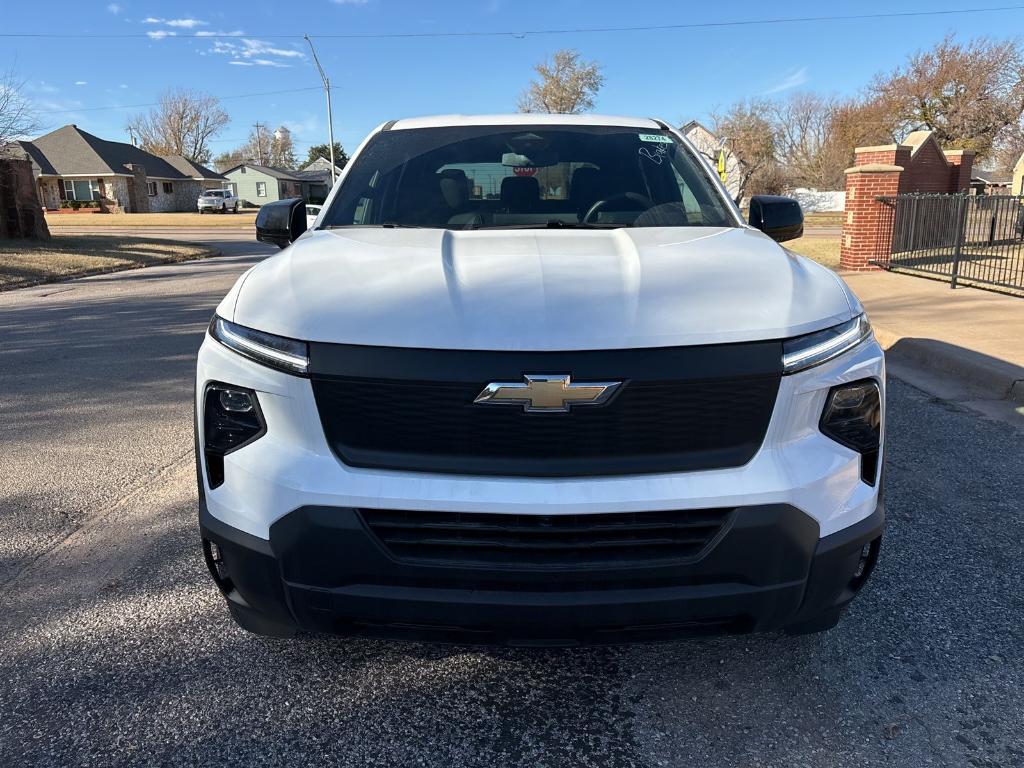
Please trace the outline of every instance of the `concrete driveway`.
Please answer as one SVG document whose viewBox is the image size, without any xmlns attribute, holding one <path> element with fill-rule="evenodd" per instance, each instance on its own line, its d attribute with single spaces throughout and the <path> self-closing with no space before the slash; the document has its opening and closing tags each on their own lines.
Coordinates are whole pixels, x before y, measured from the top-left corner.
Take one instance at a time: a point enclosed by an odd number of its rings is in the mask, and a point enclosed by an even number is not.
<svg viewBox="0 0 1024 768">
<path fill-rule="evenodd" d="M 0 713 L 0 753 L 3 766 L 148 765 L 699 766 L 1024 766 L 1024 570 L 1020 566 L 1024 526 L 1024 437 L 1017 431 L 892 381 L 887 498 L 890 520 L 877 574 L 836 630 L 813 637 L 747 636 L 634 647 L 575 650 L 488 650 L 309 637 L 287 642 L 259 639 L 235 628 L 204 568 L 197 538 L 191 402 L 194 356 L 215 305 L 240 272 L 274 250 L 232 242 L 223 258 L 110 275 L 0 294 Z"/>
</svg>

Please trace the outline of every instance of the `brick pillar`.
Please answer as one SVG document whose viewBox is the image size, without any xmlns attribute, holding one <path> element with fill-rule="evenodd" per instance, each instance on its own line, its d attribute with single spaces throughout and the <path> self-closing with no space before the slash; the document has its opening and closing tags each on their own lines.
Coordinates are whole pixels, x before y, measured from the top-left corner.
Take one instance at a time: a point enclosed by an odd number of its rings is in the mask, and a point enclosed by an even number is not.
<svg viewBox="0 0 1024 768">
<path fill-rule="evenodd" d="M 869 260 L 885 258 L 890 253 L 891 243 L 892 209 L 877 201 L 875 196 L 894 196 L 898 193 L 903 166 L 880 163 L 868 163 L 855 166 L 846 170 L 845 218 L 840 253 L 840 268 L 847 270 L 864 271 L 878 269 Z"/>
<path fill-rule="evenodd" d="M 37 182 L 33 175 L 32 164 L 28 159 L 0 159 L 0 239 L 15 238 L 48 239 L 50 235 L 40 202 Z"/>
<path fill-rule="evenodd" d="M 970 188 L 970 180 L 972 175 L 975 152 L 971 150 L 947 150 L 942 152 L 951 166 L 950 192 L 967 192 Z"/>
</svg>

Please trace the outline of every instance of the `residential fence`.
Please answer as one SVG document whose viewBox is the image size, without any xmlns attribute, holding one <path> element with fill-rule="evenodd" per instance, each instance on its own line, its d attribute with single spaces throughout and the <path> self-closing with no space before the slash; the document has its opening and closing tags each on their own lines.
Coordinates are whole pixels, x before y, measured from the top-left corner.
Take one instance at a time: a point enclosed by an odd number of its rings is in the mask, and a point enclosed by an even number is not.
<svg viewBox="0 0 1024 768">
<path fill-rule="evenodd" d="M 890 239 L 889 248 L 878 249 L 881 256 L 871 261 L 885 269 L 920 273 L 948 280 L 954 289 L 959 285 L 968 285 L 1024 295 L 1024 196 L 949 194 L 901 194 L 876 198 L 883 206 L 881 236 Z"/>
</svg>

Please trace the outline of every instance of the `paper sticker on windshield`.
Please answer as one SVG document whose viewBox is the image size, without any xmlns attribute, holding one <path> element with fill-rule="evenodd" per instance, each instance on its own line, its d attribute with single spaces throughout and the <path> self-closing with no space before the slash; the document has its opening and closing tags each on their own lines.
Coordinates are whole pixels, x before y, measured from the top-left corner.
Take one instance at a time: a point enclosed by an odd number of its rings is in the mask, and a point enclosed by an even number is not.
<svg viewBox="0 0 1024 768">
<path fill-rule="evenodd" d="M 652 142 L 670 144 L 674 143 L 672 138 L 668 136 L 659 134 L 639 134 L 639 140 L 645 142 Z"/>
</svg>

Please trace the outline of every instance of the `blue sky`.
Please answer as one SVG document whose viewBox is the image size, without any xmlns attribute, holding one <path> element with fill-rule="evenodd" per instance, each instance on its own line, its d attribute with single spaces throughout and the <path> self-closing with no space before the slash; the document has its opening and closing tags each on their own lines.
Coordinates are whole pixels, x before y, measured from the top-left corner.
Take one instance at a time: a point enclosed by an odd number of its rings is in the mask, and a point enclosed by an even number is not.
<svg viewBox="0 0 1024 768">
<path fill-rule="evenodd" d="M 266 91 L 285 91 L 271 96 L 224 99 L 233 124 L 214 143 L 215 154 L 243 143 L 253 122 L 289 126 L 299 151 L 326 140 L 326 114 L 319 79 L 303 41 L 279 36 L 311 34 L 334 87 L 335 136 L 351 152 L 370 129 L 384 120 L 419 114 L 513 111 L 536 62 L 560 47 L 572 47 L 603 64 L 606 83 L 596 102 L 600 113 L 654 115 L 674 122 L 705 118 L 711 110 L 741 97 L 780 95 L 799 88 L 844 95 L 859 91 L 877 71 L 891 69 L 918 48 L 928 47 L 953 30 L 961 36 L 1008 36 L 1024 28 L 1024 10 L 875 21 L 864 20 L 664 31 L 477 37 L 416 37 L 393 39 L 319 39 L 316 34 L 423 33 L 653 25 L 791 17 L 990 7 L 1011 4 L 1004 0 L 811 2 L 647 3 L 598 0 L 490 0 L 431 2 L 408 0 L 231 0 L 215 2 L 116 0 L 52 0 L 48 3 L 5 2 L 1 32 L 134 36 L 122 38 L 0 38 L 0 71 L 14 65 L 50 129 L 72 122 L 107 139 L 127 140 L 126 119 L 144 108 L 125 106 L 153 102 L 166 87 L 189 86 L 224 98 Z"/>
</svg>

